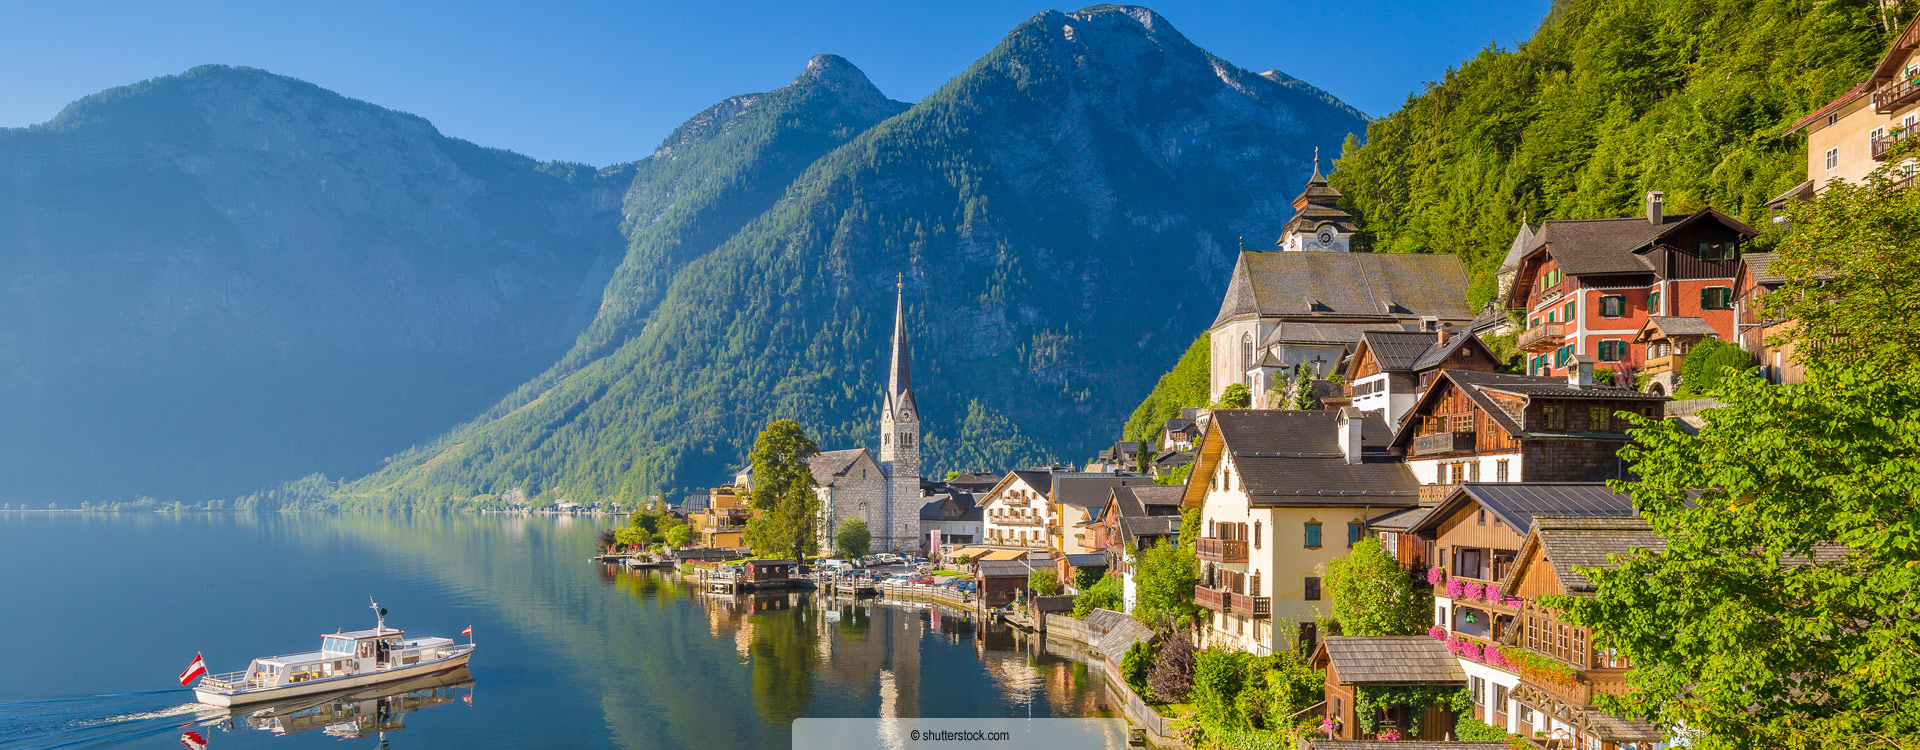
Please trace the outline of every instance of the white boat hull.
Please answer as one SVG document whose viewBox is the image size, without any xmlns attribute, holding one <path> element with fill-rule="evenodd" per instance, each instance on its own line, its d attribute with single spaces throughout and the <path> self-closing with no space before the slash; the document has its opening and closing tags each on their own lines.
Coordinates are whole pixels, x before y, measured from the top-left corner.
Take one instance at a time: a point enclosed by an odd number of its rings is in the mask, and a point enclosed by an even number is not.
<svg viewBox="0 0 1920 750">
<path fill-rule="evenodd" d="M 286 685 L 230 691 L 196 687 L 195 692 L 198 701 L 206 705 L 226 707 L 353 689 L 390 682 L 435 675 L 461 668 L 467 665 L 475 646 L 469 644 L 456 647 L 456 652 L 448 657 L 390 669 L 300 682 Z"/>
</svg>

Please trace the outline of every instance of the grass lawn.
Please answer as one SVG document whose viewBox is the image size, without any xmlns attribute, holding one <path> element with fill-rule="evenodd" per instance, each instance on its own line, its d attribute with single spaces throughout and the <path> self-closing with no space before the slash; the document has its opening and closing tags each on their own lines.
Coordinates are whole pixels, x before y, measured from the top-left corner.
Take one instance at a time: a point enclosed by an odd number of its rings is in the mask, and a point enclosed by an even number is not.
<svg viewBox="0 0 1920 750">
<path fill-rule="evenodd" d="M 935 570 L 930 573 L 930 575 L 937 576 L 969 576 L 970 574 L 964 571 L 954 570 Z"/>
<path fill-rule="evenodd" d="M 1185 713 L 1189 713 L 1197 711 L 1197 705 L 1190 703 L 1175 703 L 1171 704 L 1163 703 L 1152 703 L 1151 706 L 1159 713 L 1163 716 L 1170 718 L 1175 718 Z"/>
</svg>

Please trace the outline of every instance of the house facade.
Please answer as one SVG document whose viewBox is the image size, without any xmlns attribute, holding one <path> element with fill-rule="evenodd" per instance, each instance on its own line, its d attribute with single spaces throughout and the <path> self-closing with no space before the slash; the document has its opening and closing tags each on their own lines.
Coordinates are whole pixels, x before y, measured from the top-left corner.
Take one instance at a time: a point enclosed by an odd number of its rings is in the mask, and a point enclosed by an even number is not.
<svg viewBox="0 0 1920 750">
<path fill-rule="evenodd" d="M 1451 324 L 1440 324 L 1437 331 L 1368 331 L 1363 334 L 1344 371 L 1345 391 L 1351 406 L 1364 412 L 1381 414 L 1389 425 L 1397 425 L 1441 368 L 1495 371 L 1501 362 L 1474 335 L 1456 335 Z"/>
<path fill-rule="evenodd" d="M 1504 304 L 1524 321 L 1516 343 L 1525 354 L 1528 375 L 1564 375 L 1578 354 L 1594 358 L 1599 367 L 1624 376 L 1637 375 L 1647 360 L 1644 349 L 1631 343 L 1649 316 L 1695 317 L 1707 322 L 1723 340 L 1734 340 L 1733 288 L 1743 245 L 1759 233 L 1743 223 L 1710 208 L 1682 216 L 1665 216 L 1663 194 L 1649 192 L 1644 217 L 1546 222 L 1537 232 L 1529 232 Z"/>
<path fill-rule="evenodd" d="M 1592 384 L 1588 361 L 1575 363 L 1572 375 L 1562 379 L 1466 370 L 1443 370 L 1395 432 L 1388 449 L 1405 459 L 1428 502 L 1438 502 L 1456 485 L 1469 482 L 1594 481 L 1628 478 L 1627 465 L 1616 453 L 1628 442 L 1629 422 L 1616 416 L 1621 410 L 1655 418 L 1664 416 L 1665 397 L 1637 391 Z"/>
<path fill-rule="evenodd" d="M 1404 740 L 1450 740 L 1456 725 L 1456 718 L 1448 708 L 1433 706 L 1423 708 L 1417 718 L 1409 707 L 1397 706 L 1376 709 L 1372 732 L 1367 731 L 1361 713 L 1363 706 L 1359 693 L 1361 689 L 1384 691 L 1399 687 L 1420 687 L 1444 691 L 1466 686 L 1470 680 L 1444 646 L 1425 636 L 1331 636 L 1310 657 L 1310 664 L 1325 674 L 1326 717 L 1335 723 L 1334 737 L 1347 740 L 1370 740 L 1389 730 L 1398 732 Z M 1416 723 L 1420 732 L 1411 732 Z M 1366 747 L 1381 747 L 1371 742 Z"/>
<path fill-rule="evenodd" d="M 983 532 L 982 543 L 992 546 L 1037 549 L 1050 548 L 1048 532 L 1053 523 L 1051 496 L 1053 476 L 1051 471 L 1023 470 L 1006 473 L 980 503 L 983 510 L 982 524 Z"/>
<path fill-rule="evenodd" d="M 1120 485 L 1111 489 L 1105 506 L 1088 526 L 1091 542 L 1106 555 L 1106 575 L 1122 579 L 1124 611 L 1131 611 L 1136 599 L 1133 563 L 1138 554 L 1163 541 L 1177 545 L 1181 521 L 1181 503 L 1185 490 L 1181 485 Z"/>
<path fill-rule="evenodd" d="M 711 488 L 705 507 L 689 513 L 689 523 L 696 545 L 717 549 L 742 549 L 746 547 L 744 533 L 748 522 L 759 514 L 750 505 L 747 487 L 741 486 Z"/>
<path fill-rule="evenodd" d="M 1062 556 L 1104 552 L 1104 548 L 1090 531 L 1088 525 L 1107 503 L 1114 488 L 1132 485 L 1154 485 L 1153 478 L 1143 475 L 1085 474 L 1079 475 L 1055 475 L 1049 495 L 1048 534 L 1049 547 Z"/>
<path fill-rule="evenodd" d="M 1776 203 L 1816 193 L 1835 181 L 1843 180 L 1857 184 L 1888 161 L 1895 146 L 1915 137 L 1920 121 L 1920 17 L 1900 31 L 1867 78 L 1831 102 L 1793 124 L 1786 134 L 1804 134 L 1807 143 L 1808 181 L 1776 199 Z M 1902 156 L 1900 163 L 1903 183 L 1910 184 L 1915 177 L 1914 159 Z"/>
<path fill-rule="evenodd" d="M 1754 253 L 1743 257 L 1741 270 L 1735 285 L 1735 306 L 1739 345 L 1757 359 L 1763 377 L 1775 384 L 1805 382 L 1805 366 L 1795 360 L 1793 344 L 1780 342 L 1779 337 L 1791 327 L 1791 322 L 1773 318 L 1765 313 L 1764 299 L 1786 283 L 1786 278 L 1771 273 L 1771 266 L 1778 256 L 1772 253 Z"/>
<path fill-rule="evenodd" d="M 936 532 L 942 548 L 977 543 L 984 535 L 984 511 L 976 504 L 972 494 L 961 490 L 949 489 L 937 493 L 922 506 L 920 513 L 921 538 L 926 540 L 929 552 Z"/>
<path fill-rule="evenodd" d="M 1390 433 L 1383 419 L 1349 407 L 1336 411 L 1225 410 L 1214 412 L 1213 425 L 1203 436 L 1182 499 L 1182 508 L 1199 508 L 1204 526 L 1195 548 L 1202 570 L 1195 600 L 1212 615 L 1202 624 L 1205 643 L 1263 654 L 1317 640 L 1317 624 L 1330 606 L 1322 583 L 1328 563 L 1360 539 L 1368 515 L 1416 505 L 1418 489 L 1411 470 L 1386 452 Z M 1299 632 L 1280 632 L 1274 622 L 1299 623 Z"/>
<path fill-rule="evenodd" d="M 1718 332 L 1701 318 L 1662 316 L 1650 316 L 1634 338 L 1633 342 L 1645 352 L 1643 375 L 1647 380 L 1644 390 L 1655 395 L 1668 395 L 1676 392 L 1687 354 L 1701 341 L 1708 338 L 1717 338 Z"/>
</svg>

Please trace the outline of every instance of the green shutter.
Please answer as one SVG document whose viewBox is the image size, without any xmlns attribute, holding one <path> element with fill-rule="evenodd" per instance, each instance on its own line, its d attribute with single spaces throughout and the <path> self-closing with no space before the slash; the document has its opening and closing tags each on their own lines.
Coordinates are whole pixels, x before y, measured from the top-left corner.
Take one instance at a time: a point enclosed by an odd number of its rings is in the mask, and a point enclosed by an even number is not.
<svg viewBox="0 0 1920 750">
<path fill-rule="evenodd" d="M 1305 525 L 1306 535 L 1305 547 L 1317 547 L 1321 546 L 1321 525 L 1317 523 L 1310 523 Z"/>
</svg>

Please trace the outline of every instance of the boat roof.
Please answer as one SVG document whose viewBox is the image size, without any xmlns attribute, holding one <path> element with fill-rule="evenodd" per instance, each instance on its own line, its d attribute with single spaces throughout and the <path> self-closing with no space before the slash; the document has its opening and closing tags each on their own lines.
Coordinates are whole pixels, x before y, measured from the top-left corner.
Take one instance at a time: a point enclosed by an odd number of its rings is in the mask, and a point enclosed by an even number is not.
<svg viewBox="0 0 1920 750">
<path fill-rule="evenodd" d="M 359 640 L 381 637 L 404 636 L 404 631 L 396 629 L 376 628 L 374 629 L 364 629 L 323 634 L 324 637 L 338 637 Z"/>
<path fill-rule="evenodd" d="M 286 665 L 311 663 L 343 658 L 340 654 L 328 654 L 322 651 L 314 651 L 275 656 L 258 659 L 259 662 Z"/>
</svg>

